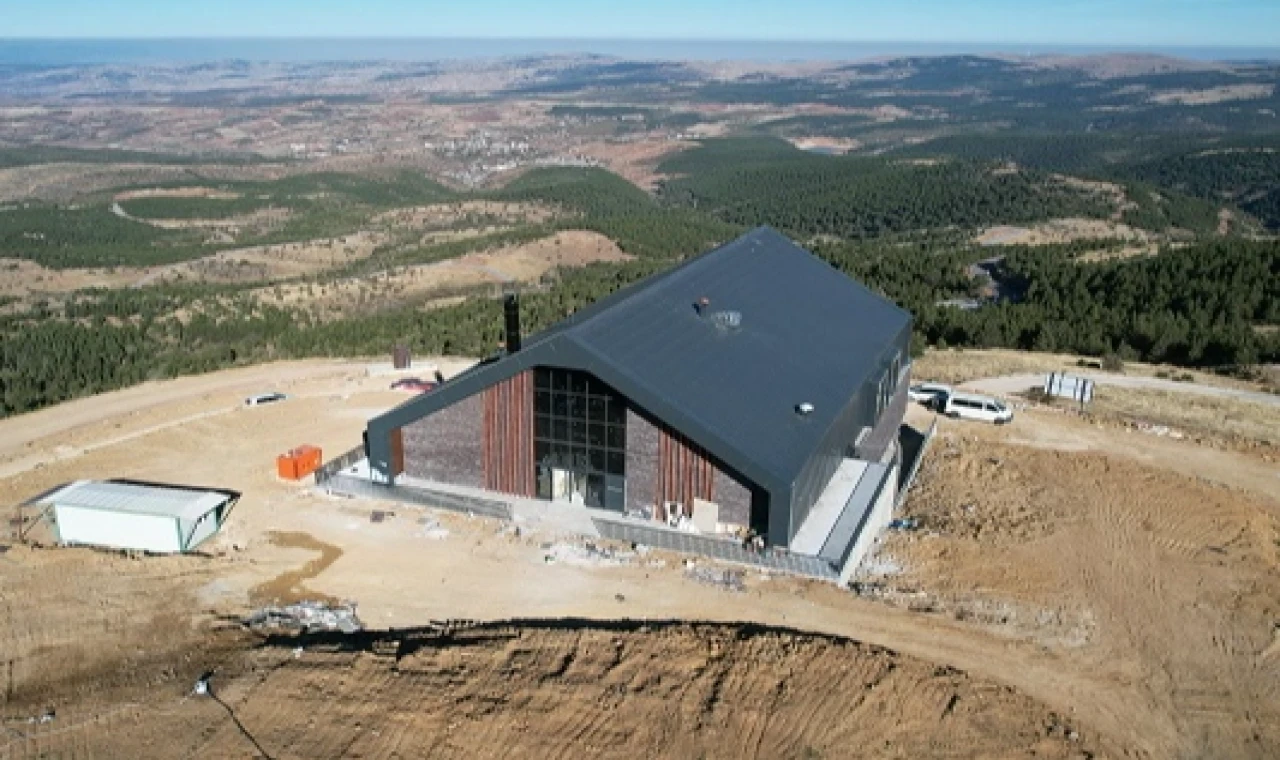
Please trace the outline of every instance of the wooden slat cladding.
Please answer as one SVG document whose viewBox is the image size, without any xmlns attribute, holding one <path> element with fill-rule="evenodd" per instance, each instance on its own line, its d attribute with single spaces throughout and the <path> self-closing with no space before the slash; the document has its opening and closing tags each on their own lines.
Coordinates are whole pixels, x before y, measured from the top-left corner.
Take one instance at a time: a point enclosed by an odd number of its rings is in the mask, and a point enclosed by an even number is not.
<svg viewBox="0 0 1280 760">
<path fill-rule="evenodd" d="M 482 453 L 485 489 L 528 497 L 535 495 L 534 434 L 532 372 L 526 371 L 484 390 Z"/>
<path fill-rule="evenodd" d="M 393 477 L 401 474 L 405 472 L 405 457 L 403 428 L 395 428 L 391 434 L 390 449 L 391 447 L 391 473 Z"/>
<path fill-rule="evenodd" d="M 678 502 L 684 505 L 687 514 L 692 514 L 693 498 L 714 501 L 715 468 L 706 451 L 674 430 L 662 426 L 659 439 L 659 461 L 656 504 L 661 505 L 667 502 Z"/>
</svg>

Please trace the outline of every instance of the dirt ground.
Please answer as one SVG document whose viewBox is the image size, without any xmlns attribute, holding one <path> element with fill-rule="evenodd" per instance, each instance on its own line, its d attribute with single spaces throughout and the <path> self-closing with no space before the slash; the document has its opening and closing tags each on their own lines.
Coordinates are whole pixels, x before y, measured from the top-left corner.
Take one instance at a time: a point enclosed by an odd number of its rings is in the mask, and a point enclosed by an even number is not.
<svg viewBox="0 0 1280 760">
<path fill-rule="evenodd" d="M 1144 429 L 1154 426 L 1169 428 L 1150 431 L 1159 435 L 1187 436 L 1204 438 L 1208 442 L 1220 442 L 1224 445 L 1258 444 L 1271 449 L 1274 455 L 1280 456 L 1280 404 L 1269 405 L 1234 399 L 1215 398 L 1161 390 L 1106 387 L 1097 391 L 1089 412 L 1097 417 L 1137 426 Z"/>
<path fill-rule="evenodd" d="M 151 269 L 144 281 L 169 280 L 234 283 L 248 283 L 295 278 L 318 273 L 370 257 L 378 245 L 387 241 L 387 235 L 366 231 L 338 238 L 321 239 L 235 249 L 187 262 Z"/>
<path fill-rule="evenodd" d="M 578 153 L 601 161 L 613 172 L 644 189 L 652 191 L 665 176 L 657 171 L 657 167 L 662 161 L 676 153 L 695 147 L 698 143 L 691 140 L 678 140 L 663 138 L 623 141 L 602 141 L 585 143 L 578 148 Z"/>
<path fill-rule="evenodd" d="M 228 283 L 250 283 L 294 278 L 317 273 L 369 257 L 377 246 L 386 241 L 386 234 L 366 231 L 342 237 L 231 249 L 197 259 L 167 265 L 138 267 L 48 269 L 32 261 L 0 258 L 0 296 L 17 297 L 24 306 L 38 298 L 62 296 L 82 289 L 139 287 L 165 281 Z"/>
<path fill-rule="evenodd" d="M 1123 241 L 1127 244 L 1119 250 L 1106 252 L 1110 257 L 1115 258 L 1153 253 L 1157 250 L 1157 243 L 1149 232 L 1131 227 L 1119 222 L 1105 220 L 1078 218 L 1067 218 L 1047 221 L 1027 227 L 1001 226 L 989 228 L 973 239 L 975 243 L 991 246 L 1008 245 L 1041 245 L 1067 243 L 1079 240 L 1107 240 Z"/>
<path fill-rule="evenodd" d="M 1269 84 L 1244 84 L 1224 86 L 1197 90 L 1186 89 L 1161 91 L 1148 97 L 1151 102 L 1166 105 L 1172 104 L 1187 105 L 1205 105 L 1224 102 L 1263 99 L 1270 97 L 1274 91 L 1274 86 Z"/>
<path fill-rule="evenodd" d="M 540 224 L 555 218 L 559 215 L 555 209 L 542 204 L 489 201 L 479 200 L 437 204 L 392 210 L 378 215 L 373 219 L 375 223 L 416 230 L 451 230 L 460 226 L 471 228 L 483 223 L 505 227 L 521 224 Z"/>
<path fill-rule="evenodd" d="M 609 622 L 525 621 L 328 640 L 277 643 L 226 664 L 214 680 L 217 701 L 170 696 L 163 706 L 125 710 L 99 723 L 80 746 L 103 756 L 128 756 L 138 752 L 186 757 L 528 757 L 679 758 L 998 757 L 1086 758 L 1119 754 L 1112 745 L 1013 690 L 883 649 L 846 640 L 753 626 L 630 621 Z M 223 703 L 233 710 L 237 722 L 229 721 Z M 33 741 L 33 749 L 57 746 Z"/>
<path fill-rule="evenodd" d="M 796 138 L 789 141 L 797 148 L 806 151 L 819 151 L 832 154 L 843 154 L 856 150 L 862 146 L 858 140 L 826 137 L 813 137 Z"/>
<path fill-rule="evenodd" d="M 22 299 L 37 298 L 47 295 L 60 295 L 87 288 L 111 288 L 126 287 L 146 276 L 147 270 L 143 268 L 124 267 L 111 269 L 97 268 L 62 269 L 49 269 L 29 260 L 0 258 L 0 296 Z"/>
<path fill-rule="evenodd" d="M 114 200 L 120 202 L 143 198 L 202 198 L 228 200 L 241 198 L 241 194 L 233 192 L 219 190 L 214 188 L 193 186 L 193 187 L 159 188 L 138 189 L 121 192 L 114 195 Z"/>
<path fill-rule="evenodd" d="M 957 384 L 979 379 L 1027 373 L 1072 372 L 1081 370 L 1080 357 L 1066 354 L 1035 353 L 1004 349 L 966 350 L 962 349 L 928 349 L 923 355 L 913 360 L 912 379 L 929 380 Z M 1190 376 L 1189 384 L 1257 391 L 1262 385 L 1216 374 L 1177 367 L 1137 362 L 1124 362 L 1123 372 L 1125 376 L 1154 377 L 1159 373 Z M 1101 365 L 1084 370 L 1098 375 Z M 1097 359 L 1087 360 L 1097 363 Z"/>
<path fill-rule="evenodd" d="M 430 300 L 450 297 L 488 286 L 514 282 L 535 283 L 545 274 L 557 268 L 579 267 L 593 262 L 622 261 L 629 258 L 608 238 L 598 233 L 586 231 L 562 231 L 540 240 L 467 254 L 457 258 L 430 264 L 401 267 L 369 276 L 353 277 L 321 284 L 295 283 L 262 289 L 256 293 L 264 303 L 308 306 L 321 319 L 338 317 L 352 308 L 365 310 L 383 303 L 402 303 L 411 299 Z"/>
<path fill-rule="evenodd" d="M 539 525 L 516 525 L 387 503 L 333 498 L 275 478 L 274 455 L 304 442 L 323 446 L 327 457 L 357 445 L 366 418 L 408 398 L 360 363 L 309 362 L 271 365 L 143 386 L 0 422 L 0 503 L 11 505 L 77 477 L 127 477 L 232 488 L 244 493 L 222 532 L 199 557 L 132 559 L 86 549 L 35 549 L 13 544 L 0 555 L 0 712 L 5 720 L 0 756 L 255 756 L 308 757 L 652 755 L 726 757 L 1274 757 L 1280 750 L 1280 521 L 1276 468 L 1231 452 L 1098 427 L 1058 412 L 1025 411 L 1006 429 L 945 420 L 905 510 L 921 527 L 890 534 L 854 590 L 748 571 L 741 592 L 700 581 L 674 555 L 641 554 L 609 567 L 550 560 L 549 545 L 568 540 Z M 400 632 L 258 643 L 235 622 L 265 599 L 353 599 L 367 628 Z M 510 621 L 451 634 L 411 630 L 449 619 Z M 197 676 L 211 668 L 222 704 L 188 694 Z M 247 409 L 243 395 L 281 389 L 291 398 L 277 405 Z M 440 361 L 447 376 L 466 362 Z"/>
</svg>

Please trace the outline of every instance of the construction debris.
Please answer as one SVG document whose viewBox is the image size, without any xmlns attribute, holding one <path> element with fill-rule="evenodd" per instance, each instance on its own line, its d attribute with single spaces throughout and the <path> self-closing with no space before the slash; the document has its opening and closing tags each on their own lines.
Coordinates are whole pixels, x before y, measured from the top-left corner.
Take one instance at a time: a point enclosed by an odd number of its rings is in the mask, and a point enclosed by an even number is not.
<svg viewBox="0 0 1280 760">
<path fill-rule="evenodd" d="M 620 566 L 629 564 L 634 560 L 635 552 L 621 551 L 606 547 L 599 546 L 592 542 L 587 542 L 581 545 L 561 542 L 553 544 L 544 544 L 544 561 L 548 564 L 561 563 L 580 566 Z"/>
<path fill-rule="evenodd" d="M 244 624 L 253 630 L 281 630 L 304 633 L 329 632 L 337 631 L 348 634 L 363 630 L 363 625 L 357 616 L 355 603 L 331 605 L 316 601 L 304 601 L 296 604 L 281 606 L 268 606 L 255 611 L 245 619 Z"/>
<path fill-rule="evenodd" d="M 742 592 L 746 590 L 744 580 L 745 575 L 744 571 L 726 569 L 720 570 L 709 567 L 702 567 L 695 564 L 687 564 L 685 572 L 686 577 L 698 582 L 721 587 L 731 591 Z"/>
<path fill-rule="evenodd" d="M 421 527 L 420 536 L 428 539 L 437 540 L 441 540 L 446 538 L 450 535 L 450 531 L 434 519 L 427 517 L 418 519 L 418 523 Z"/>
</svg>

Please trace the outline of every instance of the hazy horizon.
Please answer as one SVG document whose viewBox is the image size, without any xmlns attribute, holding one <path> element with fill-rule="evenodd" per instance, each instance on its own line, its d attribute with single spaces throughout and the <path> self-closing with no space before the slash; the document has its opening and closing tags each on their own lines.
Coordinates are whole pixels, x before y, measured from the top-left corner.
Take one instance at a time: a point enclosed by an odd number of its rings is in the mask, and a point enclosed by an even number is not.
<svg viewBox="0 0 1280 760">
<path fill-rule="evenodd" d="M 1019 55 L 1024 56 L 1118 54 L 1161 55 L 1188 59 L 1232 61 L 1280 60 L 1280 46 L 1166 45 L 1009 42 L 976 42 L 719 39 L 666 39 L 563 37 L 390 37 L 175 36 L 171 37 L 36 37 L 0 38 L 0 65 L 64 65 L 185 63 L 237 59 L 266 62 L 334 62 L 379 61 L 397 62 L 502 58 L 537 55 L 592 55 L 651 60 L 835 61 L 906 55 Z"/>
</svg>

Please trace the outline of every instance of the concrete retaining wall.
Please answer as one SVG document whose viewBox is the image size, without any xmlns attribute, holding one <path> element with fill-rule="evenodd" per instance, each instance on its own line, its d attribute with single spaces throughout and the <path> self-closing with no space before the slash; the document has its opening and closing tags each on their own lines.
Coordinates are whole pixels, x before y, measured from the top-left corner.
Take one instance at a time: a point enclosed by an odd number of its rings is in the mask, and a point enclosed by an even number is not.
<svg viewBox="0 0 1280 760">
<path fill-rule="evenodd" d="M 900 468 L 896 463 L 888 472 L 854 545 L 840 570 L 839 584 L 843 586 L 848 584 L 853 574 L 865 558 L 883 531 L 892 520 L 897 500 L 897 486 L 900 473 Z"/>
</svg>

